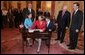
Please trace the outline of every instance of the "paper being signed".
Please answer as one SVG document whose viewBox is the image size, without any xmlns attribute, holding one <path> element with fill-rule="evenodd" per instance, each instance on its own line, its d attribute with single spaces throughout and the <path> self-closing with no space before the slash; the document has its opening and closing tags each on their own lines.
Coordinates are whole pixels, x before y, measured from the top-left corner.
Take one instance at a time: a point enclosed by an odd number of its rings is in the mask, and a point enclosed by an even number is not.
<svg viewBox="0 0 85 55">
<path fill-rule="evenodd" d="M 31 32 L 29 33 L 36 31 L 43 32 L 43 30 L 41 29 L 29 29 L 28 32 Z"/>
</svg>

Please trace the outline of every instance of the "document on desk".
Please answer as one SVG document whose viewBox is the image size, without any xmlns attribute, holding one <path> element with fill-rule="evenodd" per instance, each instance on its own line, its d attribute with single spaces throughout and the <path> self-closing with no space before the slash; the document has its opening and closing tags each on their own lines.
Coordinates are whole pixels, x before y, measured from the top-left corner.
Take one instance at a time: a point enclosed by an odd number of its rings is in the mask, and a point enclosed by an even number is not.
<svg viewBox="0 0 85 55">
<path fill-rule="evenodd" d="M 35 31 L 43 32 L 43 30 L 41 29 L 30 29 L 27 31 L 31 33 Z"/>
</svg>

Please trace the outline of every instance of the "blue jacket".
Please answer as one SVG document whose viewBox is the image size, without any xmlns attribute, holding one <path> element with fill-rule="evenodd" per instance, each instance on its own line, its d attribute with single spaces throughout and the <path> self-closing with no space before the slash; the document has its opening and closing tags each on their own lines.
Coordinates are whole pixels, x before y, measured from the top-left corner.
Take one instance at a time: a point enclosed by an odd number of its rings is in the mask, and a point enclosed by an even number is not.
<svg viewBox="0 0 85 55">
<path fill-rule="evenodd" d="M 32 28 L 31 27 L 33 23 L 31 19 L 27 18 L 26 18 L 24 22 L 24 25 L 26 29 Z"/>
</svg>

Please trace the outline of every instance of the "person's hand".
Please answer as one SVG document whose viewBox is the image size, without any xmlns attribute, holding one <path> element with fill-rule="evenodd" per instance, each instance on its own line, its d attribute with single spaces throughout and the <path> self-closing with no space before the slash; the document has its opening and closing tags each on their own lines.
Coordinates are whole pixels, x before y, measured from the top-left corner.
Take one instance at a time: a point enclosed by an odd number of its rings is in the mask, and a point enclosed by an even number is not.
<svg viewBox="0 0 85 55">
<path fill-rule="evenodd" d="M 18 26 L 21 28 L 25 27 L 21 24 L 21 25 Z"/>
<path fill-rule="evenodd" d="M 49 31 L 52 31 L 50 28 Z"/>
<path fill-rule="evenodd" d="M 58 23 L 53 24 L 57 26 L 58 26 Z"/>
<path fill-rule="evenodd" d="M 58 27 L 58 23 L 56 23 L 54 24 L 57 29 Z"/>
<path fill-rule="evenodd" d="M 76 32 L 79 32 L 78 28 L 77 30 L 76 28 Z"/>
<path fill-rule="evenodd" d="M 81 35 L 84 36 L 84 32 L 83 31 Z"/>
</svg>

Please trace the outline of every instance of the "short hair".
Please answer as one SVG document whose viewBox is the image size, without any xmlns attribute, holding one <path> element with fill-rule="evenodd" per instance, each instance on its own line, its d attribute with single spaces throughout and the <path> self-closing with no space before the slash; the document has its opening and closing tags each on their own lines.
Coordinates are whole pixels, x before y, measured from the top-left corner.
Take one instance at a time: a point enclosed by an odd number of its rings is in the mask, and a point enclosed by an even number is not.
<svg viewBox="0 0 85 55">
<path fill-rule="evenodd" d="M 37 16 L 43 18 L 45 18 L 41 15 Z"/>
<path fill-rule="evenodd" d="M 76 2 L 72 4 L 77 4 L 75 5 L 79 7 L 81 5 L 77 2 Z"/>
<path fill-rule="evenodd" d="M 30 4 L 33 5 L 31 4 L 33 3 L 29 2 L 26 4 Z"/>
<path fill-rule="evenodd" d="M 27 15 L 26 13 L 26 18 L 28 18 L 28 14 L 29 15 L 33 13 L 28 13 Z"/>
<path fill-rule="evenodd" d="M 28 15 L 32 14 L 33 13 L 29 12 Z"/>
</svg>

